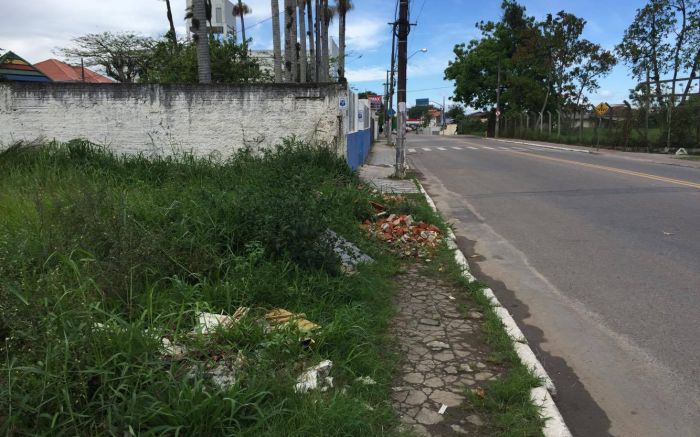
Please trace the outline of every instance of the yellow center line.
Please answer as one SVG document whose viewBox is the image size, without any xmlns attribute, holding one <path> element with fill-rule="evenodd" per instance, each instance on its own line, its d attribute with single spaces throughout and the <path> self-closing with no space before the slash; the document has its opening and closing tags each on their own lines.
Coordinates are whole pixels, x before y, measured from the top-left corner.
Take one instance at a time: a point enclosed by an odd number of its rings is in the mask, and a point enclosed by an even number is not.
<svg viewBox="0 0 700 437">
<path fill-rule="evenodd" d="M 616 173 L 664 182 L 692 188 L 700 189 L 700 183 L 696 183 L 644 173 L 638 172 L 600 165 L 580 162 L 534 154 L 525 152 L 513 151 L 512 153 L 518 154 L 529 157 L 575 165 Z"/>
</svg>

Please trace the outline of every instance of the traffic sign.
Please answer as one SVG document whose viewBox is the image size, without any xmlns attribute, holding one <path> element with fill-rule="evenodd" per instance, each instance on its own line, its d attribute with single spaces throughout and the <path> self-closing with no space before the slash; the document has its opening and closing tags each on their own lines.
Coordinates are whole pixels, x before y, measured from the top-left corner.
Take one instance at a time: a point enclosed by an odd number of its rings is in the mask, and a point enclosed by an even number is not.
<svg viewBox="0 0 700 437">
<path fill-rule="evenodd" d="M 611 108 L 609 104 L 605 102 L 602 102 L 595 107 L 596 113 L 600 116 L 602 116 L 606 114 L 610 109 Z"/>
<path fill-rule="evenodd" d="M 344 110 L 346 109 L 348 104 L 346 96 L 340 96 L 339 99 L 339 108 L 340 110 Z"/>
<path fill-rule="evenodd" d="M 501 114 L 500 110 L 496 110 L 495 114 L 498 118 Z"/>
<path fill-rule="evenodd" d="M 394 109 L 390 109 L 388 112 L 389 117 L 392 117 L 396 115 L 396 111 Z"/>
<path fill-rule="evenodd" d="M 358 110 L 358 119 L 360 120 L 364 119 L 363 118 L 364 111 L 362 110 Z"/>
</svg>

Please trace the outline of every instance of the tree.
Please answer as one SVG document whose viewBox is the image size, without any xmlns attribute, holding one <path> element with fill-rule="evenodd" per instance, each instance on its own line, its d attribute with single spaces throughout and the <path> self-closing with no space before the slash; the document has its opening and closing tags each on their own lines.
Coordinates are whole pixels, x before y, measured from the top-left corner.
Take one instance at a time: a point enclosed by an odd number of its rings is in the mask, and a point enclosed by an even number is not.
<svg viewBox="0 0 700 437">
<path fill-rule="evenodd" d="M 172 54 L 169 41 L 161 40 L 154 45 L 146 70 L 139 78 L 139 82 L 146 83 L 198 83 L 197 46 L 193 41 L 184 41 L 179 44 L 179 50 Z M 212 71 L 212 82 L 219 83 L 266 82 L 271 80 L 269 74 L 263 71 L 255 58 L 248 56 L 246 44 L 236 44 L 232 38 L 220 40 L 216 39 L 210 39 L 210 48 Z"/>
<path fill-rule="evenodd" d="M 311 68 L 311 81 L 317 82 L 316 56 L 316 52 L 314 42 L 314 26 L 313 9 L 312 0 L 305 0 L 307 8 L 307 13 L 308 27 L 307 31 L 309 43 L 309 56 Z"/>
<path fill-rule="evenodd" d="M 299 20 L 299 33 L 300 49 L 299 56 L 300 60 L 299 65 L 300 82 L 304 84 L 307 80 L 307 63 L 306 30 L 305 9 L 307 0 L 297 0 L 297 5 Z"/>
<path fill-rule="evenodd" d="M 65 57 L 68 62 L 79 64 L 82 59 L 86 66 L 102 66 L 108 76 L 122 83 L 132 83 L 144 72 L 147 66 L 149 52 L 154 43 L 153 39 L 130 32 L 118 33 L 105 32 L 98 34 L 90 34 L 72 39 L 74 46 L 66 48 L 58 48 L 56 52 Z"/>
<path fill-rule="evenodd" d="M 336 8 L 339 18 L 339 49 L 338 70 L 339 78 L 341 81 L 345 79 L 345 60 L 346 18 L 347 12 L 354 8 L 351 0 L 336 0 Z"/>
<path fill-rule="evenodd" d="M 330 74 L 330 65 L 329 42 L 330 37 L 329 34 L 329 28 L 334 16 L 336 12 L 335 8 L 328 5 L 328 0 L 322 0 L 322 26 L 323 30 L 322 43 L 322 59 L 321 57 L 322 71 L 324 81 L 328 82 L 330 79 L 329 72 Z"/>
<path fill-rule="evenodd" d="M 285 20 L 285 77 L 288 82 L 297 82 L 297 78 L 298 74 L 297 69 L 297 31 L 296 8 L 296 0 L 285 0 L 284 4 Z"/>
<path fill-rule="evenodd" d="M 465 113 L 465 108 L 460 105 L 454 104 L 449 106 L 449 107 L 445 114 L 447 118 L 453 119 L 454 121 L 458 123 L 464 119 L 466 114 Z"/>
<path fill-rule="evenodd" d="M 634 77 L 647 83 L 647 107 L 650 103 L 650 83 L 654 84 L 656 102 L 661 106 L 666 106 L 667 122 L 666 145 L 670 147 L 672 116 L 675 107 L 676 97 L 680 97 L 680 104 L 685 102 L 691 90 L 691 84 L 689 80 L 681 93 L 677 94 L 676 84 L 681 74 L 689 74 L 691 78 L 696 75 L 700 66 L 700 3 L 696 0 L 649 0 L 645 6 L 637 10 L 634 21 L 626 30 L 622 41 L 617 47 L 617 52 L 631 68 Z M 665 93 L 662 76 L 671 73 L 669 99 L 664 99 Z"/>
<path fill-rule="evenodd" d="M 507 0 L 502 3 L 503 16 L 499 22 L 481 22 L 476 24 L 481 33 L 481 38 L 472 40 L 467 44 L 459 44 L 454 47 L 455 61 L 450 61 L 445 72 L 445 79 L 455 81 L 454 100 L 476 108 L 487 110 L 495 105 L 497 99 L 498 77 L 501 69 L 500 97 L 501 107 L 508 111 L 539 110 L 547 92 L 546 77 L 543 76 L 543 69 L 537 56 L 530 56 L 528 52 L 524 52 L 522 47 L 533 47 L 532 39 L 540 32 L 534 18 L 526 15 L 525 8 L 514 1 Z"/>
<path fill-rule="evenodd" d="M 211 83 L 211 60 L 209 40 L 209 35 L 207 23 L 211 18 L 211 4 L 210 0 L 193 0 L 193 5 L 187 10 L 186 18 L 191 20 L 191 29 L 197 48 L 197 56 L 198 74 L 199 82 L 205 84 Z"/>
<path fill-rule="evenodd" d="M 233 15 L 240 17 L 241 26 L 242 40 L 244 44 L 247 44 L 247 41 L 245 32 L 245 28 L 244 15 L 248 15 L 248 14 L 252 13 L 252 9 L 246 4 L 241 1 L 243 0 L 238 0 L 237 4 L 234 5 L 233 10 Z"/>
<path fill-rule="evenodd" d="M 167 17 L 169 24 L 169 30 L 168 35 L 172 42 L 173 47 L 176 48 L 178 43 L 177 38 L 171 7 L 170 0 L 165 0 L 167 13 Z"/>
<path fill-rule="evenodd" d="M 271 0 L 272 23 L 273 39 L 274 72 L 275 82 L 279 83 L 282 82 L 281 53 L 280 26 L 279 17 L 280 13 L 279 8 L 279 0 Z"/>
</svg>

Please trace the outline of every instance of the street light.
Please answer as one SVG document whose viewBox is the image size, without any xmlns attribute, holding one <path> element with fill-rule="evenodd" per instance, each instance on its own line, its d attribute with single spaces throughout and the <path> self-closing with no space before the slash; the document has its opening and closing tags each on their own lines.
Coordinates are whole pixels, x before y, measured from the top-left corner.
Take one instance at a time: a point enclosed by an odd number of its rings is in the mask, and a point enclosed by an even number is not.
<svg viewBox="0 0 700 437">
<path fill-rule="evenodd" d="M 422 48 L 413 53 L 409 56 L 408 56 L 407 60 L 414 56 L 416 54 L 420 52 L 423 53 L 425 53 L 429 50 L 426 48 Z"/>
</svg>

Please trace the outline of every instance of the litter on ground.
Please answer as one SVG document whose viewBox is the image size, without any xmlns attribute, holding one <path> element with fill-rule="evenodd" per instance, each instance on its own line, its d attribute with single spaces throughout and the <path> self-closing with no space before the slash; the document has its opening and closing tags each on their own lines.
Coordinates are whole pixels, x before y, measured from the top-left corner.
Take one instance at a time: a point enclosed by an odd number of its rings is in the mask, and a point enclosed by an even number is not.
<svg viewBox="0 0 700 437">
<path fill-rule="evenodd" d="M 320 326 L 304 318 L 306 314 L 295 314 L 283 309 L 275 309 L 268 312 L 264 317 L 267 322 L 273 327 L 282 326 L 287 326 L 294 323 L 300 332 L 306 333 L 320 328 Z"/>
<path fill-rule="evenodd" d="M 311 390 L 317 390 L 326 391 L 329 387 L 333 388 L 333 378 L 329 376 L 333 363 L 329 360 L 325 360 L 308 369 L 297 378 L 297 382 L 295 385 L 295 392 L 300 393 L 305 393 Z"/>
<path fill-rule="evenodd" d="M 421 222 L 416 224 L 411 215 L 400 215 L 392 214 L 385 218 L 380 218 L 374 222 L 367 220 L 361 225 L 362 229 L 367 233 L 369 237 L 391 244 L 398 251 L 401 256 L 425 258 L 440 244 L 442 238 L 440 229 L 434 225 Z"/>
</svg>

